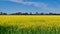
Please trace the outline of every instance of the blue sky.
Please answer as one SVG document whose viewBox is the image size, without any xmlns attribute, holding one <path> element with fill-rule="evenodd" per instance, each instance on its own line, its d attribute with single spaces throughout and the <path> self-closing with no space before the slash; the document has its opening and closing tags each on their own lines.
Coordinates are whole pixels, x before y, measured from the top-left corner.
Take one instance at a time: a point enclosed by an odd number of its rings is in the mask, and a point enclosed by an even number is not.
<svg viewBox="0 0 60 34">
<path fill-rule="evenodd" d="M 0 0 L 0 12 L 12 13 L 17 12 L 34 12 L 32 13 L 38 12 L 49 13 L 47 12 L 60 13 L 60 0 Z"/>
</svg>

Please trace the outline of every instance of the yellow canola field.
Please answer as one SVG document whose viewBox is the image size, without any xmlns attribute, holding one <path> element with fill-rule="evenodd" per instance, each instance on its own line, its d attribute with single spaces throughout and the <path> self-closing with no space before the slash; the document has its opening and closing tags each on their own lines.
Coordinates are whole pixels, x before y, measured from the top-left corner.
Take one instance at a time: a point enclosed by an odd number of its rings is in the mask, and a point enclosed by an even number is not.
<svg viewBox="0 0 60 34">
<path fill-rule="evenodd" d="M 55 26 L 60 27 L 60 16 L 51 16 L 47 15 L 49 16 L 43 15 L 44 16 L 40 15 L 33 16 L 35 15 L 27 16 L 29 15 L 24 16 L 24 15 L 19 16 L 17 15 L 18 16 L 14 15 L 8 15 L 4 16 L 6 15 L 1 15 L 0 18 L 0 25 L 11 26 L 11 25 L 20 27 L 24 27 L 37 26 L 50 27 Z"/>
</svg>

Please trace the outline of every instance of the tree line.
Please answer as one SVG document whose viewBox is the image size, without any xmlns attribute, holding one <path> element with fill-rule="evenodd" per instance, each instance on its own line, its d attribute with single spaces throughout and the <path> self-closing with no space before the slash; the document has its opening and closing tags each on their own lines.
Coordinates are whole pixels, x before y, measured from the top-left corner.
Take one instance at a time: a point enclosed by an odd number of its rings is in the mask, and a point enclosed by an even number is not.
<svg viewBox="0 0 60 34">
<path fill-rule="evenodd" d="M 8 14 L 3 12 L 0 12 L 0 15 L 60 15 L 60 13 L 50 13 L 52 12 L 48 13 L 37 13 L 39 12 L 34 13 L 30 12 L 30 13 L 25 12 L 25 13 L 20 12 Z"/>
</svg>

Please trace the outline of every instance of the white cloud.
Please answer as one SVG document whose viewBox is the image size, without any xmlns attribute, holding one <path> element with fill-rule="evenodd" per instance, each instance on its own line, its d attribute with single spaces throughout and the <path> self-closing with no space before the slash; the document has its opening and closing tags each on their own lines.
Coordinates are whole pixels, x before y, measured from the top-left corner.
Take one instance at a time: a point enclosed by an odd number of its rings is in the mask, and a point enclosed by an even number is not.
<svg viewBox="0 0 60 34">
<path fill-rule="evenodd" d="M 48 4 L 42 3 L 42 2 L 26 2 L 26 0 L 9 0 L 13 2 L 17 2 L 17 3 L 20 3 L 25 5 L 31 5 L 36 7 L 40 7 L 42 9 L 47 11 L 53 12 L 53 11 L 58 11 L 58 8 L 54 8 L 54 7 L 51 8 L 51 7 L 48 7 Z M 60 8 L 59 9 L 60 9 Z M 60 11 L 60 10 L 59 11 Z"/>
<path fill-rule="evenodd" d="M 18 2 L 22 2 L 24 0 L 11 0 L 9 1 Z"/>
<path fill-rule="evenodd" d="M 47 4 L 41 2 L 37 3 L 39 2 L 24 2 L 27 0 L 11 0 L 9 1 L 20 3 L 26 5 L 31 5 L 37 7 L 39 7 L 43 9 L 47 9 Z"/>
</svg>

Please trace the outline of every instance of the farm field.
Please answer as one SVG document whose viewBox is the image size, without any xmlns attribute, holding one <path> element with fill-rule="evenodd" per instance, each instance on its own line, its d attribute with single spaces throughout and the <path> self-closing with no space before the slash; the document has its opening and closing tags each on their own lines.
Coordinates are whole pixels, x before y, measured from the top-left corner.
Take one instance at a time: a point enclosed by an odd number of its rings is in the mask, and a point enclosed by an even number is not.
<svg viewBox="0 0 60 34">
<path fill-rule="evenodd" d="M 56 16 L 50 15 L 51 16 L 47 15 L 39 15 L 41 16 L 37 15 L 36 16 L 34 15 L 28 15 L 24 16 L 24 15 L 19 16 L 17 15 L 18 16 L 14 15 L 1 15 L 0 18 L 0 34 L 60 34 L 60 16 Z"/>
</svg>

